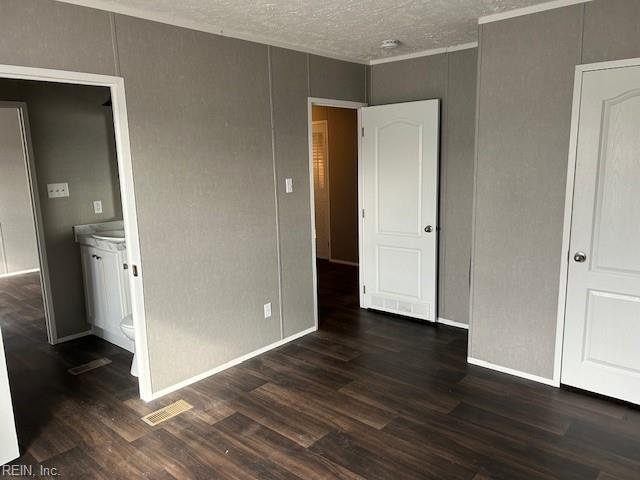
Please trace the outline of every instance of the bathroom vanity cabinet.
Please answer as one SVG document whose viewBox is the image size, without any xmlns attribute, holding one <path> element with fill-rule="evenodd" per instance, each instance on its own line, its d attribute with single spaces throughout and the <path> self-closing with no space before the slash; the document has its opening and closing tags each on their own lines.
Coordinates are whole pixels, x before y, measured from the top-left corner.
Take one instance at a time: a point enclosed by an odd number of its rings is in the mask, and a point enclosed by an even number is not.
<svg viewBox="0 0 640 480">
<path fill-rule="evenodd" d="M 107 235 L 94 233 L 77 235 L 77 240 L 80 245 L 80 251 L 83 276 L 87 321 L 91 326 L 94 334 L 114 344 L 133 352 L 134 348 L 133 344 L 122 332 L 120 325 L 123 318 L 131 313 L 131 306 L 126 248 L 125 240 L 109 239 Z"/>
<path fill-rule="evenodd" d="M 85 294 L 86 310 L 89 323 L 98 331 L 93 333 L 103 333 L 102 337 L 111 342 L 128 349 L 129 341 L 122 333 L 120 327 L 121 320 L 131 313 L 129 297 L 128 279 L 125 268 L 126 264 L 126 250 L 112 251 L 104 249 L 81 245 L 81 256 Z"/>
</svg>

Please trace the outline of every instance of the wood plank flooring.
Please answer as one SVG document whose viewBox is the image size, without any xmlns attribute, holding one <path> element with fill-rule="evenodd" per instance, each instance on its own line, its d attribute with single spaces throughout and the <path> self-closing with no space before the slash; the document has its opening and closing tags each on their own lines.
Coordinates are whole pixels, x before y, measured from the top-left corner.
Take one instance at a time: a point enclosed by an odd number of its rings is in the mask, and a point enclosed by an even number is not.
<svg viewBox="0 0 640 480">
<path fill-rule="evenodd" d="M 5 341 L 13 400 L 24 455 L 13 463 L 57 468 L 62 478 L 239 479 L 581 479 L 613 480 L 640 478 L 640 411 L 628 406 L 575 392 L 548 387 L 466 364 L 467 332 L 446 326 L 433 327 L 357 308 L 357 268 L 319 262 L 319 289 L 321 330 L 147 405 L 138 399 L 137 383 L 128 373 L 131 354 L 91 336 L 55 347 L 47 346 L 37 274 L 0 280 L 0 324 Z M 181 398 L 192 404 L 195 408 L 154 428 L 146 424 L 139 417 Z M 66 369 L 102 357 L 110 358 L 113 363 L 74 377 Z"/>
</svg>

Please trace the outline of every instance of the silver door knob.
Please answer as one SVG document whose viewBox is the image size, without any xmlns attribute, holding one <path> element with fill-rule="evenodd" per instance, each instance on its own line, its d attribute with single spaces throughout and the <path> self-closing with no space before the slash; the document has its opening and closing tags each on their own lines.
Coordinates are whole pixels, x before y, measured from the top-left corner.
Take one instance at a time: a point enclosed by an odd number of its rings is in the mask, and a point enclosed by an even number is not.
<svg viewBox="0 0 640 480">
<path fill-rule="evenodd" d="M 582 263 L 585 262 L 587 257 L 585 253 L 580 251 L 578 252 L 576 252 L 573 257 L 574 261 L 578 263 Z"/>
<path fill-rule="evenodd" d="M 424 229 L 425 232 L 427 233 L 431 233 L 433 231 L 433 227 L 431 225 L 427 225 Z"/>
</svg>

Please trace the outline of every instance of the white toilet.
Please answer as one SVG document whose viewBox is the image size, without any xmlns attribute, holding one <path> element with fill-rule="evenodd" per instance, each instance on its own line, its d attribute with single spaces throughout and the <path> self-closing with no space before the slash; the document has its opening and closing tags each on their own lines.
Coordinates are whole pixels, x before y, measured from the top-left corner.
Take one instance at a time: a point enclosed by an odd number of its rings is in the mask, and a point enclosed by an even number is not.
<svg viewBox="0 0 640 480">
<path fill-rule="evenodd" d="M 130 340 L 134 343 L 134 354 L 130 372 L 133 376 L 137 377 L 138 373 L 137 362 L 135 350 L 135 335 L 134 328 L 133 319 L 132 315 L 128 315 L 123 318 L 121 322 L 120 327 L 124 335 Z"/>
</svg>

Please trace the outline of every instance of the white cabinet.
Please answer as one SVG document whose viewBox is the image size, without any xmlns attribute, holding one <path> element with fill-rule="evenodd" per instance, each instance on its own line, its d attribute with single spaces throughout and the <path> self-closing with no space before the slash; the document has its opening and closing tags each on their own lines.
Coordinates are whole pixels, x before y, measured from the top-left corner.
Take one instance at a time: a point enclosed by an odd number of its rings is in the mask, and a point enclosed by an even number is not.
<svg viewBox="0 0 640 480">
<path fill-rule="evenodd" d="M 86 245 L 80 245 L 86 305 L 87 319 L 93 328 L 94 334 L 129 351 L 133 351 L 133 343 L 125 337 L 120 328 L 121 320 L 131 312 L 128 288 L 128 271 L 125 267 L 126 263 L 126 250 L 100 248 Z"/>
<path fill-rule="evenodd" d="M 95 274 L 97 268 L 93 264 L 94 252 L 93 254 L 94 248 L 85 245 L 81 245 L 80 248 L 84 290 L 85 298 L 85 306 L 87 318 L 87 322 L 93 326 L 95 323 L 95 308 L 94 300 L 97 296 L 97 289 L 94 278 Z"/>
</svg>

